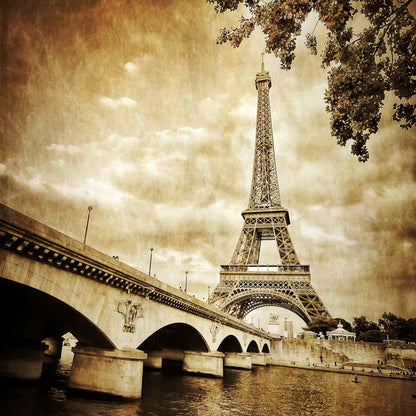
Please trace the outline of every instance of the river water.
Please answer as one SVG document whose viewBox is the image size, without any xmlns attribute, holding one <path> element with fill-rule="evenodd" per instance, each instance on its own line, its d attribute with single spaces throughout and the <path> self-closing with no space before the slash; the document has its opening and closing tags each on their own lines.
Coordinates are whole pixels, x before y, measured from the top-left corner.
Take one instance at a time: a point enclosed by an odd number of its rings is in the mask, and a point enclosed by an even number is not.
<svg viewBox="0 0 416 416">
<path fill-rule="evenodd" d="M 361 376 L 358 383 L 351 383 L 352 375 L 344 374 L 269 366 L 265 367 L 256 367 L 251 371 L 226 368 L 222 379 L 183 375 L 179 368 L 164 369 L 160 372 L 145 372 L 143 380 L 143 397 L 137 401 L 99 400 L 88 397 L 80 397 L 68 391 L 67 384 L 71 365 L 72 353 L 65 351 L 60 361 L 52 360 L 45 363 L 42 379 L 39 383 L 24 385 L 2 385 L 0 395 L 0 416 L 81 416 L 85 415 L 106 416 L 232 416 L 240 415 L 249 416 L 330 416 L 334 415 L 363 416 L 416 416 L 416 399 L 411 396 L 416 393 L 416 382 L 412 381 Z"/>
</svg>

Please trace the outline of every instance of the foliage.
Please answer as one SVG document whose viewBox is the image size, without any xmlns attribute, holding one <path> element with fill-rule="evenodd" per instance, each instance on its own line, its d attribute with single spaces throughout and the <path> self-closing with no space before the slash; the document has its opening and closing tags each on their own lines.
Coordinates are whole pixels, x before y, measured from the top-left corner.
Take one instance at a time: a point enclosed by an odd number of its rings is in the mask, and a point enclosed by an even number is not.
<svg viewBox="0 0 416 416">
<path fill-rule="evenodd" d="M 362 332 L 360 335 L 357 339 L 357 341 L 372 342 L 377 342 L 381 343 L 382 342 L 386 339 L 385 335 L 382 331 L 378 330 L 368 330 L 370 331 Z"/>
<path fill-rule="evenodd" d="M 388 334 L 390 339 L 398 339 L 408 341 L 416 341 L 416 319 L 414 318 L 407 320 L 401 317 L 398 317 L 394 314 L 385 312 L 379 320 L 379 324 L 382 329 Z"/>
<path fill-rule="evenodd" d="M 206 0 L 210 3 L 214 3 L 216 12 L 236 11 L 240 5 L 244 5 L 250 17 L 241 17 L 239 27 L 229 29 L 221 28 L 218 43 L 230 42 L 232 46 L 238 47 L 244 38 L 249 38 L 255 28 L 259 27 L 265 35 L 266 52 L 274 54 L 280 60 L 282 69 L 290 69 L 295 56 L 296 42 L 302 31 L 302 26 L 309 15 L 323 25 L 326 31 L 326 40 L 320 49 L 321 64 L 327 71 L 328 86 L 325 95 L 326 109 L 330 113 L 331 133 L 340 145 L 344 146 L 351 140 L 351 152 L 364 162 L 369 158 L 367 142 L 371 135 L 377 132 L 381 116 L 381 112 L 386 92 L 391 91 L 397 100 L 393 104 L 393 119 L 402 127 L 408 129 L 416 124 L 416 104 L 412 103 L 416 90 L 416 20 L 408 13 L 408 7 L 414 0 L 363 0 L 359 2 L 350 0 Z M 318 40 L 314 33 L 307 33 L 306 44 L 312 54 L 318 54 Z"/>
<path fill-rule="evenodd" d="M 416 318 L 411 318 L 407 320 L 407 332 L 404 338 L 407 342 L 416 342 Z"/>
<path fill-rule="evenodd" d="M 380 330 L 379 326 L 374 322 L 366 320 L 368 319 L 364 316 L 360 316 L 362 317 L 354 317 L 353 324 L 354 331 L 356 332 L 357 337 L 359 337 L 361 333 L 362 333 L 375 330 Z"/>
<path fill-rule="evenodd" d="M 312 320 L 308 323 L 307 327 L 302 328 L 303 330 L 312 331 L 318 334 L 321 332 L 326 336 L 327 331 L 331 331 L 337 328 L 337 327 L 340 322 L 347 331 L 352 331 L 352 326 L 349 322 L 342 318 L 329 318 L 319 317 L 321 318 L 316 318 Z"/>
<path fill-rule="evenodd" d="M 378 324 L 372 321 L 368 321 L 366 317 L 362 316 L 358 318 L 354 318 L 353 326 L 357 336 L 357 340 L 372 342 L 381 342 L 386 339 L 403 340 L 409 342 L 416 342 L 416 318 L 411 318 L 407 320 L 405 318 L 399 317 L 389 311 L 389 313 L 385 312 L 378 320 Z"/>
<path fill-rule="evenodd" d="M 303 329 L 308 331 L 312 331 L 319 334 L 321 331 L 325 336 L 327 331 L 330 331 L 336 328 L 338 324 L 338 321 L 334 319 L 330 318 L 319 317 L 312 320 L 308 323 L 307 327 L 301 329 Z"/>
</svg>

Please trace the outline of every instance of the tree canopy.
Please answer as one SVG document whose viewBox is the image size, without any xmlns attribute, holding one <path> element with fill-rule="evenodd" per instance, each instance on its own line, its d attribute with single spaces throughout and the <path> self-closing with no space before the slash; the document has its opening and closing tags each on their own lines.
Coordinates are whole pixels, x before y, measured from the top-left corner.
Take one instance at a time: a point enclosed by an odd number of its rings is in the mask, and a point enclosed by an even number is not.
<svg viewBox="0 0 416 416">
<path fill-rule="evenodd" d="M 390 312 L 384 312 L 382 316 L 379 318 L 378 323 L 372 321 L 368 321 L 365 316 L 358 317 L 354 317 L 353 326 L 353 330 L 356 332 L 357 340 L 371 342 L 381 342 L 386 339 L 397 340 L 401 340 L 409 342 L 416 342 L 416 318 L 410 318 L 406 320 L 405 318 L 399 317 Z"/>
<path fill-rule="evenodd" d="M 337 327 L 340 322 L 347 331 L 352 331 L 352 327 L 349 322 L 342 318 L 334 318 L 318 317 L 310 321 L 307 326 L 302 329 L 309 331 L 312 331 L 319 334 L 321 331 L 326 337 L 326 333 L 337 328 Z"/>
<path fill-rule="evenodd" d="M 302 328 L 303 329 L 307 331 L 312 331 L 318 334 L 321 332 L 326 336 L 326 332 L 332 330 L 336 328 L 338 323 L 335 319 L 331 318 L 322 317 L 318 317 L 310 321 L 306 327 Z"/>
<path fill-rule="evenodd" d="M 216 12 L 236 11 L 241 4 L 248 13 L 248 17 L 241 17 L 239 27 L 221 29 L 218 40 L 219 43 L 230 42 L 232 46 L 238 47 L 244 39 L 249 37 L 257 26 L 265 34 L 266 52 L 274 54 L 280 60 L 282 69 L 290 69 L 294 60 L 297 41 L 302 32 L 302 27 L 309 15 L 316 20 L 315 29 L 319 23 L 324 26 L 326 33 L 324 42 L 320 41 L 314 32 L 305 34 L 305 43 L 312 54 L 320 54 L 321 64 L 326 70 L 328 83 L 324 98 L 330 117 L 331 134 L 341 146 L 345 146 L 350 140 L 352 154 L 356 155 L 359 161 L 366 162 L 369 157 L 367 142 L 370 137 L 378 131 L 382 108 L 386 97 L 386 92 L 391 92 L 394 97 L 392 105 L 392 118 L 403 128 L 408 129 L 416 125 L 416 105 L 414 100 L 416 89 L 416 20 L 409 12 L 408 7 L 415 0 L 269 0 L 206 0 L 215 5 Z"/>
</svg>

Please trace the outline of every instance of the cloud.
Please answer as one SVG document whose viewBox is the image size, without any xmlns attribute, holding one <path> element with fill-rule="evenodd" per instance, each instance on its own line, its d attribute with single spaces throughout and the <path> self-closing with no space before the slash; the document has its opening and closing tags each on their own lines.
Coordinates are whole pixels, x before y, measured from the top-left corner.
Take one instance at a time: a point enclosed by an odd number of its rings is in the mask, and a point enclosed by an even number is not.
<svg viewBox="0 0 416 416">
<path fill-rule="evenodd" d="M 7 166 L 4 164 L 0 163 L 0 175 L 5 175 L 7 172 Z"/>
<path fill-rule="evenodd" d="M 131 108 L 137 105 L 136 101 L 130 98 L 126 97 L 122 97 L 118 99 L 114 99 L 107 97 L 102 97 L 100 100 L 101 104 L 102 104 L 107 107 L 115 109 L 120 107 L 124 107 Z"/>
<path fill-rule="evenodd" d="M 127 62 L 124 66 L 125 71 L 130 74 L 134 74 L 137 73 L 138 69 L 137 65 L 136 65 L 132 62 Z"/>
<path fill-rule="evenodd" d="M 45 147 L 48 150 L 53 151 L 57 153 L 78 154 L 82 151 L 80 147 L 81 146 L 77 146 L 70 144 L 66 145 L 53 143 Z"/>
<path fill-rule="evenodd" d="M 352 241 L 350 241 L 343 235 L 331 233 L 327 233 L 327 231 L 315 224 L 311 224 L 310 222 L 304 221 L 299 224 L 302 235 L 302 239 L 309 241 L 317 241 L 321 244 L 333 243 L 352 244 Z"/>
</svg>

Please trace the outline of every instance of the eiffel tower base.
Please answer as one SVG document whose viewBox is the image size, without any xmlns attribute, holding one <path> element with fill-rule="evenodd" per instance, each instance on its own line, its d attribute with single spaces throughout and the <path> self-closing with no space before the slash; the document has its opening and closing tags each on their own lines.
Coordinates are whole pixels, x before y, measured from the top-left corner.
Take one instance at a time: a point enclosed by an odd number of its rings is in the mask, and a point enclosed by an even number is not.
<svg viewBox="0 0 416 416">
<path fill-rule="evenodd" d="M 258 308 L 266 306 L 272 306 L 284 308 L 296 314 L 307 323 L 316 318 L 330 318 L 329 313 L 312 286 L 309 267 L 305 265 L 288 265 L 266 266 L 257 265 L 249 266 L 223 265 L 220 274 L 220 282 L 216 288 L 210 301 L 226 312 L 240 319 L 244 319 L 249 313 Z"/>
</svg>

